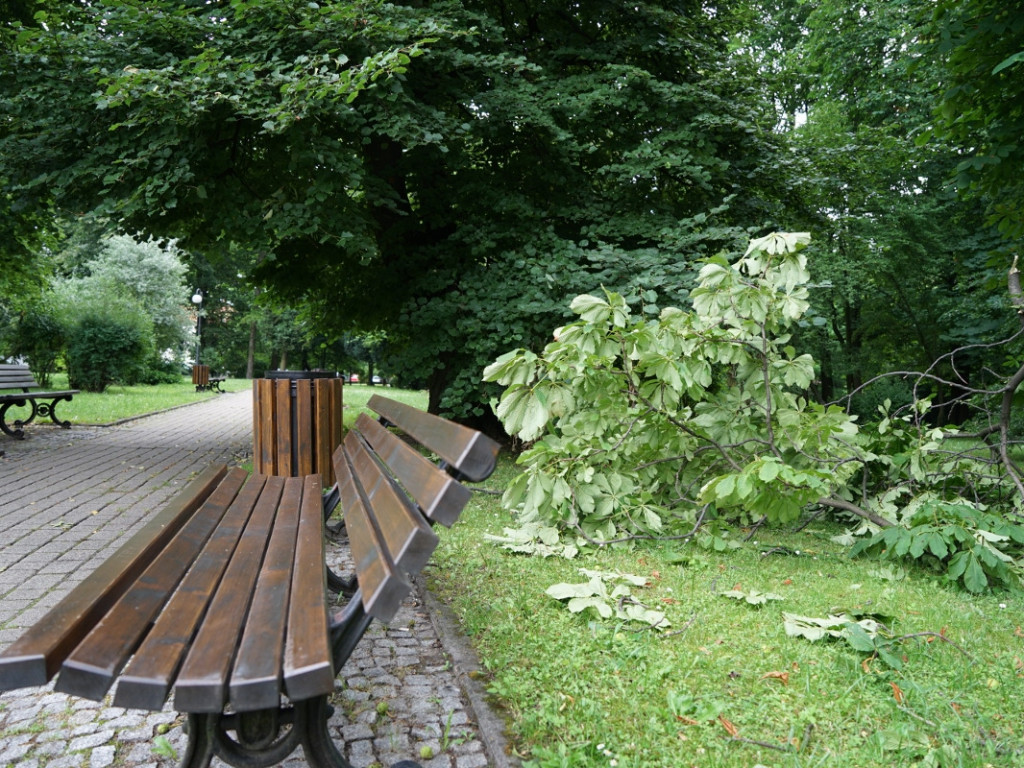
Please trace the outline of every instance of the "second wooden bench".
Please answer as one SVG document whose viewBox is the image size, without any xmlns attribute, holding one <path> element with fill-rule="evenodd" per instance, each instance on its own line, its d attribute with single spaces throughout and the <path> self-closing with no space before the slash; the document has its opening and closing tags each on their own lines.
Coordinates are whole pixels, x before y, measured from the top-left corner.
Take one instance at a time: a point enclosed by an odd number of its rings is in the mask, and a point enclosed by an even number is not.
<svg viewBox="0 0 1024 768">
<path fill-rule="evenodd" d="M 24 437 L 23 427 L 33 421 L 37 415 L 49 417 L 53 423 L 65 429 L 69 429 L 71 425 L 69 421 L 61 421 L 56 414 L 56 404 L 61 401 L 70 401 L 80 390 L 44 391 L 27 365 L 17 364 L 0 364 L 0 390 L 19 389 L 17 393 L 0 393 L 0 431 L 19 439 Z M 12 426 L 8 421 L 8 411 L 13 407 L 31 407 L 27 418 L 15 419 Z"/>
</svg>

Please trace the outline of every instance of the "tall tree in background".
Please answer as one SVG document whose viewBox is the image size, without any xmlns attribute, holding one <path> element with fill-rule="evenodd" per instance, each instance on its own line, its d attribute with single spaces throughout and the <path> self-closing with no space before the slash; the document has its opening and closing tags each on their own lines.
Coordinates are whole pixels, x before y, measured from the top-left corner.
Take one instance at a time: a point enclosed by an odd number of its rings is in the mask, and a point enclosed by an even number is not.
<svg viewBox="0 0 1024 768">
<path fill-rule="evenodd" d="M 960 147 L 965 156 L 955 169 L 958 188 L 968 193 L 982 196 L 992 219 L 1007 237 L 1019 240 L 1024 234 L 1024 141 L 1024 4 L 1018 0 L 940 0 L 935 6 L 926 53 L 944 61 L 946 70 L 941 97 L 935 115 L 936 133 Z"/>
<path fill-rule="evenodd" d="M 923 143 L 945 72 L 940 59 L 921 57 L 928 33 L 922 10 L 899 0 L 865 0 L 853 4 L 828 0 L 810 4 L 781 1 L 769 4 L 766 47 L 779 38 L 795 41 L 806 87 L 807 122 L 789 134 L 802 166 L 803 224 L 819 238 L 810 261 L 817 285 L 812 294 L 816 323 L 804 330 L 821 365 L 817 394 L 827 402 L 855 391 L 870 378 L 889 370 L 924 370 L 940 357 L 965 344 L 995 339 L 1007 320 L 1004 291 L 993 282 L 988 253 L 1000 243 L 994 232 L 985 232 L 979 203 L 959 201 L 948 187 L 949 176 L 959 160 L 957 147 L 947 142 Z M 857 396 L 853 406 L 870 416 L 884 399 L 910 401 L 910 384 L 891 379 Z M 988 362 L 961 357 L 961 371 L 971 378 Z M 801 35 L 793 34 L 794 13 L 802 12 Z M 941 401 L 956 393 L 941 389 L 930 393 Z"/>
<path fill-rule="evenodd" d="M 119 3 L 45 4 L 33 22 L 9 29 L 0 67 L 0 173 L 6 195 L 27 210 L 95 211 L 114 216 L 125 229 L 181 238 L 182 246 L 214 255 L 240 244 L 264 256 L 252 275 L 280 301 L 301 309 L 310 326 L 334 331 L 388 327 L 393 368 L 427 378 L 433 408 L 481 400 L 478 382 L 483 366 L 509 345 L 541 340 L 571 296 L 606 283 L 651 306 L 684 298 L 687 260 L 745 238 L 741 227 L 773 223 L 793 185 L 775 166 L 774 112 L 748 59 L 731 54 L 727 43 L 744 22 L 746 3 L 670 2 L 413 2 L 401 7 L 373 1 L 312 3 L 262 0 L 184 4 L 153 0 L 131 6 Z"/>
</svg>

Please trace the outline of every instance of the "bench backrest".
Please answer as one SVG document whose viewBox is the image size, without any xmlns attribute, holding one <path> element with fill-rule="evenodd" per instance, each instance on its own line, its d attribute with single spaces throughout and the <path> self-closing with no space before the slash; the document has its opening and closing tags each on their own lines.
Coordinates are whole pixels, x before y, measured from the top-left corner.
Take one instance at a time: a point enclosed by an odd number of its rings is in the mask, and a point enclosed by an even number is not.
<svg viewBox="0 0 1024 768">
<path fill-rule="evenodd" d="M 487 478 L 495 467 L 499 445 L 485 435 L 392 400 L 374 395 L 367 405 L 385 421 L 385 425 L 362 413 L 333 457 L 337 487 L 359 585 L 359 597 L 367 614 L 384 622 L 390 620 L 411 588 L 406 574 L 415 575 L 424 567 L 439 541 L 431 527 L 436 521 L 449 526 L 456 521 L 471 494 L 453 475 L 480 481 Z M 395 427 L 442 460 L 435 464 L 388 427 Z"/>
<path fill-rule="evenodd" d="M 0 390 L 11 389 L 21 389 L 26 392 L 31 388 L 40 388 L 40 384 L 35 379 L 27 365 L 11 364 L 0 364 Z"/>
</svg>

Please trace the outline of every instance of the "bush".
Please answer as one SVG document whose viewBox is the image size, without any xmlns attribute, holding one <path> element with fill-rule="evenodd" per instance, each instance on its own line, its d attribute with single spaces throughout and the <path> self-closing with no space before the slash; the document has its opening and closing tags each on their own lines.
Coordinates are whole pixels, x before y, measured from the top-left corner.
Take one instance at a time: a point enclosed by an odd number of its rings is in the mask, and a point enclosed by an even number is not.
<svg viewBox="0 0 1024 768">
<path fill-rule="evenodd" d="M 67 355 L 69 382 L 72 387 L 93 392 L 101 392 L 112 383 L 134 384 L 141 380 L 153 353 L 153 343 L 148 321 L 141 313 L 129 311 L 115 315 L 93 310 L 80 315 L 68 332 Z"/>
<path fill-rule="evenodd" d="M 180 383 L 182 378 L 181 361 L 156 358 L 150 360 L 137 383 L 149 385 Z"/>
<path fill-rule="evenodd" d="M 25 357 L 43 387 L 48 387 L 50 375 L 56 370 L 58 357 L 64 346 L 64 330 L 60 321 L 49 307 L 41 304 L 26 311 L 18 321 L 13 334 L 13 348 L 15 355 Z"/>
</svg>

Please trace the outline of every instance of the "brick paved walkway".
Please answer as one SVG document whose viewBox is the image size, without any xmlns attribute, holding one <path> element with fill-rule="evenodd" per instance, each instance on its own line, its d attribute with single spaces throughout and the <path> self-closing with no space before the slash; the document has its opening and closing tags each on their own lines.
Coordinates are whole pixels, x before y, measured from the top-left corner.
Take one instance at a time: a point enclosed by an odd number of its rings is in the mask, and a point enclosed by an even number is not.
<svg viewBox="0 0 1024 768">
<path fill-rule="evenodd" d="M 9 644 L 143 524 L 148 516 L 203 468 L 216 460 L 236 465 L 251 453 L 251 394 L 246 392 L 213 396 L 203 402 L 111 427 L 62 430 L 43 424 L 28 426 L 25 441 L 2 440 L 0 463 L 0 648 Z M 508 765 L 499 720 L 486 708 L 481 691 L 469 678 L 464 646 L 459 646 L 456 665 L 445 649 L 460 643 L 447 618 L 425 611 L 420 595 L 411 596 L 389 627 L 373 624 L 336 683 L 336 711 L 330 726 L 354 768 L 387 765 L 402 759 L 419 759 L 425 768 L 478 768 Z M 185 741 L 180 718 L 171 710 L 153 713 L 121 709 L 56 693 L 51 688 L 0 693 L 0 765 L 24 768 L 154 768 L 176 764 L 176 759 L 160 754 L 169 747 L 181 755 Z M 300 751 L 282 765 L 290 768 L 306 766 Z M 422 759 L 422 747 L 429 747 L 434 757 Z M 342 561 L 346 552 L 337 548 L 332 556 Z"/>
</svg>

